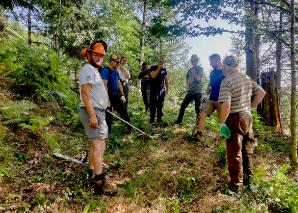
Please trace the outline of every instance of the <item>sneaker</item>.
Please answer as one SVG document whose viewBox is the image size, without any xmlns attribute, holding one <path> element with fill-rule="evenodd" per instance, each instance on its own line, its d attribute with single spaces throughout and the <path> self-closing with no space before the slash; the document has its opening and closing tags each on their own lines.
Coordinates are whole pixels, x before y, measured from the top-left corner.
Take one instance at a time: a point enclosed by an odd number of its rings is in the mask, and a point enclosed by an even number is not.
<svg viewBox="0 0 298 213">
<path fill-rule="evenodd" d="M 94 182 L 94 194 L 97 195 L 112 195 L 110 196 L 116 195 L 118 191 L 116 187 L 114 187 L 107 183 L 106 173 L 105 175 L 105 173 L 101 173 L 103 174 L 96 175 L 93 180 Z"/>
</svg>

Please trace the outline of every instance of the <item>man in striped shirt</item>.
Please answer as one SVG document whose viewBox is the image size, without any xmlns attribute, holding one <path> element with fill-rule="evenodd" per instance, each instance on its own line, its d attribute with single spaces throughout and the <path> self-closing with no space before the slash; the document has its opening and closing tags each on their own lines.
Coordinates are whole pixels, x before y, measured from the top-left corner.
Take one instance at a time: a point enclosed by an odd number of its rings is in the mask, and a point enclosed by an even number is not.
<svg viewBox="0 0 298 213">
<path fill-rule="evenodd" d="M 266 93 L 260 86 L 246 75 L 240 72 L 238 68 L 239 63 L 237 58 L 233 56 L 226 56 L 223 62 L 223 73 L 225 77 L 221 84 L 218 102 L 222 103 L 221 110 L 220 119 L 222 126 L 227 126 L 231 132 L 231 137 L 226 140 L 228 167 L 231 180 L 230 190 L 237 191 L 244 185 L 249 185 L 249 180 L 252 175 L 253 164 L 252 159 L 253 151 L 252 146 L 254 142 L 254 136 L 252 126 L 252 116 L 250 112 L 251 107 L 256 108 L 257 106 L 262 100 Z"/>
</svg>

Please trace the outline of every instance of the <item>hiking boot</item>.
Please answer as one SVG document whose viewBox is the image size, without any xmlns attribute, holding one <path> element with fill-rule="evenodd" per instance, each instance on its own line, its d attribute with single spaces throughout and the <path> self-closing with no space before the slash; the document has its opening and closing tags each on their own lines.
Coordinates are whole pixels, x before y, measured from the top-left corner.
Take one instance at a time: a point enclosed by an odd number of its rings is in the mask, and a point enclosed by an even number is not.
<svg viewBox="0 0 298 213">
<path fill-rule="evenodd" d="M 110 195 L 112 196 L 117 194 L 118 190 L 114 187 L 107 183 L 106 176 L 106 174 L 104 173 L 98 175 L 97 176 L 96 174 L 93 180 L 94 182 L 94 194 L 97 195 Z"/>
<path fill-rule="evenodd" d="M 192 138 L 199 141 L 200 140 L 202 136 L 202 132 L 195 130 L 192 134 Z"/>
</svg>

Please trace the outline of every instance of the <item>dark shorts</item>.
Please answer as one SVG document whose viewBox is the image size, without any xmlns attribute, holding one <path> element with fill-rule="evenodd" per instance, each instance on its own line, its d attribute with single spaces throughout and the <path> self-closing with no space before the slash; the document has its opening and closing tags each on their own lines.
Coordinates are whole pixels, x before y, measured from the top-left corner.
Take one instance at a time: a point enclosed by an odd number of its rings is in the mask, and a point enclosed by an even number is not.
<svg viewBox="0 0 298 213">
<path fill-rule="evenodd" d="M 90 122 L 89 115 L 85 108 L 81 106 L 80 111 L 80 119 L 82 122 L 88 139 L 91 141 L 95 140 L 100 139 L 100 140 L 105 139 L 108 137 L 108 128 L 105 117 L 105 111 L 97 108 L 94 108 L 96 115 L 98 119 L 99 127 L 97 128 L 91 128 L 90 126 Z"/>
</svg>

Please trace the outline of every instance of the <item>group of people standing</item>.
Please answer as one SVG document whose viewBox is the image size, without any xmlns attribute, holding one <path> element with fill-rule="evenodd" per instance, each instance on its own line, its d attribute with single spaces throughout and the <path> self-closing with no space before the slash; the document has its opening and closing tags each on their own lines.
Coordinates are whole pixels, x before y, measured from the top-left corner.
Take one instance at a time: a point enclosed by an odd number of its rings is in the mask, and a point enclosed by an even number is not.
<svg viewBox="0 0 298 213">
<path fill-rule="evenodd" d="M 239 62 L 237 58 L 233 56 L 226 56 L 223 61 L 218 54 L 214 54 L 209 57 L 211 67 L 213 68 L 210 74 L 210 79 L 207 91 L 209 98 L 201 110 L 203 69 L 199 64 L 199 59 L 197 55 L 192 55 L 190 59 L 192 66 L 188 71 L 186 77 L 187 93 L 181 105 L 178 117 L 175 123 L 181 125 L 183 120 L 183 116 L 186 109 L 190 102 L 195 101 L 195 106 L 197 122 L 193 137 L 200 140 L 205 124 L 205 119 L 209 116 L 216 110 L 220 119 L 221 123 L 220 129 L 229 131 L 230 135 L 226 137 L 227 145 L 227 153 L 228 167 L 231 179 L 231 189 L 238 190 L 243 184 L 248 184 L 252 173 L 252 145 L 254 141 L 252 127 L 252 116 L 250 111 L 251 107 L 256 107 L 261 101 L 265 95 L 265 91 L 247 76 L 239 71 Z M 105 178 L 106 176 L 103 170 L 103 159 L 105 147 L 105 141 L 111 128 L 113 115 L 112 114 L 113 108 L 127 123 L 131 123 L 127 110 L 127 104 L 128 100 L 130 73 L 125 67 L 126 57 L 119 58 L 115 55 L 111 55 L 108 66 L 99 70 L 106 55 L 107 45 L 104 41 L 100 40 L 91 45 L 90 48 L 83 52 L 88 61 L 82 68 L 79 75 L 81 105 L 80 112 L 80 116 L 87 136 L 90 141 L 88 156 L 88 160 L 90 169 L 90 179 L 94 186 L 94 190 L 96 194 L 114 193 L 116 189 L 106 184 Z M 159 58 L 156 65 L 149 67 L 148 63 L 143 63 L 140 73 L 138 77 L 141 81 L 141 89 L 146 112 L 150 110 L 150 123 L 158 122 L 162 121 L 164 100 L 169 88 L 168 75 L 165 65 L 165 58 Z M 131 132 L 131 126 L 127 124 L 128 132 Z"/>
</svg>

